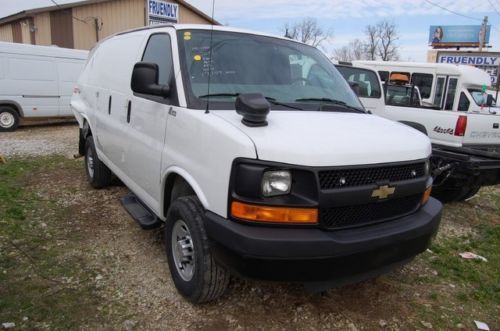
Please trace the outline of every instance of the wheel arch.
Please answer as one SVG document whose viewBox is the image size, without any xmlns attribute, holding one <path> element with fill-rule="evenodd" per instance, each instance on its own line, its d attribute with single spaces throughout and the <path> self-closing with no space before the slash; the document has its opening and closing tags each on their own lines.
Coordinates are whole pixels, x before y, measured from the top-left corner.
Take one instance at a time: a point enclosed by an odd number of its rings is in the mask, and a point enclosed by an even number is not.
<svg viewBox="0 0 500 331">
<path fill-rule="evenodd" d="M 162 194 L 162 203 L 161 210 L 163 214 L 162 216 L 166 218 L 169 208 L 173 198 L 189 195 L 188 193 L 196 195 L 204 208 L 208 210 L 209 204 L 207 198 L 197 181 L 185 170 L 175 166 L 168 169 L 163 177 L 162 184 L 163 189 Z M 179 188 L 179 185 L 186 185 Z"/>
<path fill-rule="evenodd" d="M 20 104 L 15 101 L 11 100 L 0 100 L 0 106 L 7 106 L 12 108 L 17 111 L 20 117 L 23 118 L 24 116 L 24 112 Z"/>
</svg>

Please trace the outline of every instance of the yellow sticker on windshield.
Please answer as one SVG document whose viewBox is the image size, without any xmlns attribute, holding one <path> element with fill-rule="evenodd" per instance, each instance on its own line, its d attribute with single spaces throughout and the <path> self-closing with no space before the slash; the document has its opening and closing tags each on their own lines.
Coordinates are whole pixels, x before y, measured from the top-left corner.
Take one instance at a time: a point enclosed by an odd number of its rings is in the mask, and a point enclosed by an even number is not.
<svg viewBox="0 0 500 331">
<path fill-rule="evenodd" d="M 189 35 L 185 35 L 184 38 L 184 40 L 191 40 L 191 36 Z"/>
<path fill-rule="evenodd" d="M 191 32 L 190 31 L 186 31 L 185 33 L 184 31 L 184 36 L 191 36 Z"/>
<path fill-rule="evenodd" d="M 201 61 L 202 59 L 201 55 L 197 55 L 199 54 L 195 55 L 194 56 L 194 60 L 197 61 Z"/>
</svg>

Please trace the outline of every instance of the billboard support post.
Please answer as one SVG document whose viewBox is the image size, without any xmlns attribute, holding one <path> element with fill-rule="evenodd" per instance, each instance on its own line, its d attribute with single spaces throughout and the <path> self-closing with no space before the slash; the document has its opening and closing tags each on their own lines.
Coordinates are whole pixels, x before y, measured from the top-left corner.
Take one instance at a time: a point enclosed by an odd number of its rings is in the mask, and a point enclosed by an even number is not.
<svg viewBox="0 0 500 331">
<path fill-rule="evenodd" d="M 481 27 L 479 39 L 479 52 L 481 52 L 485 43 L 486 32 L 488 19 L 488 16 L 485 16 Z"/>
</svg>

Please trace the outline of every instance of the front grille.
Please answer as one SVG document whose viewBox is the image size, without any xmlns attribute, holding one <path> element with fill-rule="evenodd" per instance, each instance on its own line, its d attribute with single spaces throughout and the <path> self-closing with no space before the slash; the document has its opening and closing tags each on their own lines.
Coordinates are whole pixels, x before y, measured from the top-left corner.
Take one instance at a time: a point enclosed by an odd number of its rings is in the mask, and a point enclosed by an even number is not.
<svg viewBox="0 0 500 331">
<path fill-rule="evenodd" d="M 374 184 L 383 181 L 390 181 L 392 182 L 419 178 L 425 176 L 425 163 L 423 162 L 399 165 L 373 167 L 340 169 L 320 171 L 319 176 L 321 190 L 367 185 Z"/>
<path fill-rule="evenodd" d="M 337 229 L 360 226 L 372 223 L 375 223 L 392 219 L 414 212 L 419 206 L 421 195 L 413 195 L 407 197 L 392 199 L 382 202 L 376 202 L 363 205 L 343 206 L 339 207 L 323 208 L 320 209 L 320 226 L 326 229 Z"/>
</svg>

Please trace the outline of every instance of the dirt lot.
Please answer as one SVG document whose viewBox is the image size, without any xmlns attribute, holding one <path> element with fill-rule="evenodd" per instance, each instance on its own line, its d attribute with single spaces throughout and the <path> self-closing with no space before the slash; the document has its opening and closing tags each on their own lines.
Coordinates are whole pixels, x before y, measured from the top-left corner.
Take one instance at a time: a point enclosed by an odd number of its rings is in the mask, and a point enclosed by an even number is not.
<svg viewBox="0 0 500 331">
<path fill-rule="evenodd" d="M 25 129 L 10 134 L 0 134 L 0 154 L 7 156 L 7 164 L 0 165 L 0 323 L 14 322 L 17 329 L 181 329 L 271 329 L 282 330 L 297 329 L 386 330 L 429 329 L 475 329 L 473 320 L 487 322 L 492 330 L 499 330 L 500 292 L 500 186 L 482 189 L 479 194 L 468 202 L 452 204 L 445 206 L 442 226 L 433 246 L 408 266 L 375 280 L 331 290 L 323 295 L 306 294 L 300 285 L 262 282 L 234 278 L 226 295 L 218 301 L 199 306 L 190 305 L 176 292 L 169 275 L 164 250 L 162 230 L 142 231 L 120 205 L 119 198 L 127 192 L 126 187 L 116 185 L 104 190 L 92 190 L 85 180 L 82 160 L 70 157 L 76 152 L 77 126 L 66 125 Z M 462 260 L 457 253 L 468 250 L 484 256 L 489 262 Z"/>
</svg>

